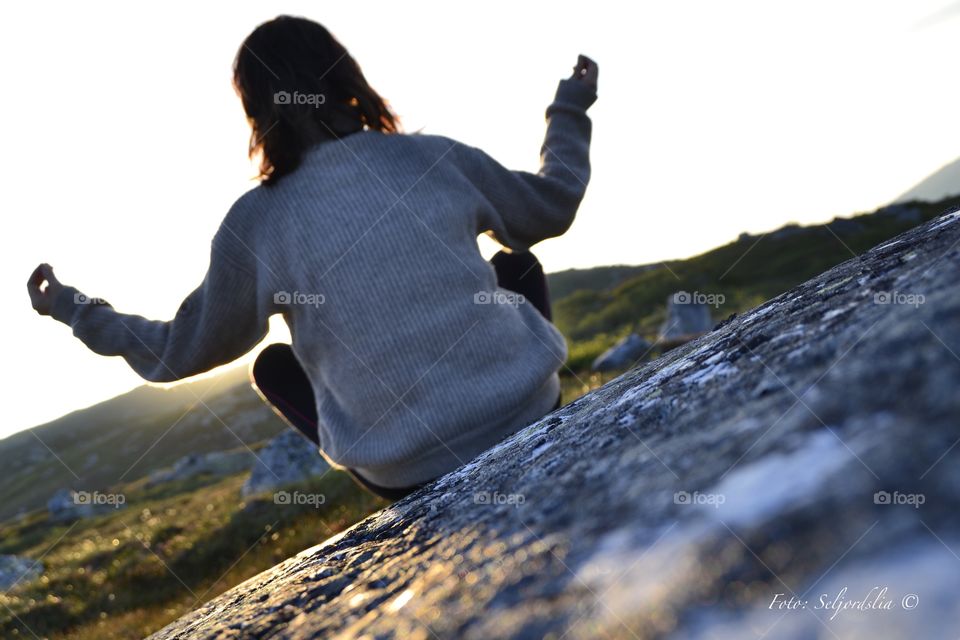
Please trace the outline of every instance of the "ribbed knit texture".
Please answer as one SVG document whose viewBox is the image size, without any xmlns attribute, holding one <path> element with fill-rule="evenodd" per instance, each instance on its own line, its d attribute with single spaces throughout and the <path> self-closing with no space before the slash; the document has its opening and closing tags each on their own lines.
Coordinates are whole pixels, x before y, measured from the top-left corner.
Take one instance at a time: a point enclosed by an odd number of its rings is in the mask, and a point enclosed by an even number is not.
<svg viewBox="0 0 960 640">
<path fill-rule="evenodd" d="M 97 354 L 122 356 L 139 375 L 152 382 L 171 381 L 191 376 L 237 359 L 263 339 L 271 314 L 282 313 L 291 331 L 294 352 L 311 381 L 316 396 L 321 449 L 332 463 L 353 468 L 385 488 L 408 486 L 449 472 L 551 409 L 559 393 L 558 371 L 568 356 L 563 335 L 532 306 L 497 288 L 495 271 L 478 250 L 477 235 L 486 232 L 516 251 L 565 232 L 572 222 L 588 182 L 591 123 L 585 112 L 597 97 L 583 82 L 562 80 L 546 113 L 548 125 L 538 174 L 507 170 L 484 152 L 442 136 L 365 131 L 312 147 L 299 168 L 270 187 L 258 186 L 241 197 L 228 212 L 212 242 L 209 269 L 201 285 L 186 298 L 171 321 L 156 321 L 117 312 L 107 303 L 89 299 L 67 286 L 53 303 L 52 314 Z"/>
</svg>

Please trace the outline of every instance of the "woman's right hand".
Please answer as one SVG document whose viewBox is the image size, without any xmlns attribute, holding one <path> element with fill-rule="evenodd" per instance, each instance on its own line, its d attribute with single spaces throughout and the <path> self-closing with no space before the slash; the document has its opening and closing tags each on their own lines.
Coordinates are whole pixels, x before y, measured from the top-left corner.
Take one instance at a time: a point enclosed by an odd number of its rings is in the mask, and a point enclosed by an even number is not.
<svg viewBox="0 0 960 640">
<path fill-rule="evenodd" d="M 43 263 L 34 270 L 27 283 L 28 291 L 33 308 L 39 315 L 50 315 L 53 302 L 63 287 L 54 274 L 53 269 L 49 264 Z"/>
<path fill-rule="evenodd" d="M 598 66 L 595 61 L 582 54 L 578 56 L 578 61 L 571 78 L 579 81 L 590 87 L 595 93 L 597 90 L 598 70 Z"/>
</svg>

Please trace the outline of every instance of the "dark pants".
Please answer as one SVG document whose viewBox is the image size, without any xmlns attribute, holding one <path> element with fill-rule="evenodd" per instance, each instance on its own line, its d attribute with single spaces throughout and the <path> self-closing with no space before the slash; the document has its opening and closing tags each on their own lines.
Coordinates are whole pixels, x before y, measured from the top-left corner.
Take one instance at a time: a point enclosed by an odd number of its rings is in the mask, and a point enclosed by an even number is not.
<svg viewBox="0 0 960 640">
<path fill-rule="evenodd" d="M 251 375 L 254 384 L 260 392 L 283 416 L 294 428 L 319 448 L 316 405 L 311 383 L 296 358 L 289 344 L 277 343 L 268 346 L 261 352 L 252 366 Z M 541 265 L 535 256 L 529 252 L 509 254 L 500 250 L 490 261 L 495 269 L 499 286 L 520 294 L 544 316 L 549 320 L 551 316 L 547 284 Z M 390 500 L 398 500 L 424 485 L 401 488 L 389 488 L 376 485 L 361 476 L 355 471 L 346 469 L 359 485 L 372 493 Z M 559 396 L 554 410 L 560 406 Z"/>
</svg>

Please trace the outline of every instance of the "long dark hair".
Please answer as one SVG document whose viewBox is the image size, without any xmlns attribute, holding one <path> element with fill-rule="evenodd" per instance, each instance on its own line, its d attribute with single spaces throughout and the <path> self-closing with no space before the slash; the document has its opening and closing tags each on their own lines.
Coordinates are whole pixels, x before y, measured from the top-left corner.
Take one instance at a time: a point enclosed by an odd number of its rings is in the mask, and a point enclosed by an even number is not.
<svg viewBox="0 0 960 640">
<path fill-rule="evenodd" d="M 359 66 L 344 47 L 320 24 L 303 18 L 280 16 L 257 27 L 241 45 L 234 63 L 234 85 L 241 99 L 252 129 L 249 147 L 250 158 L 261 155 L 259 178 L 268 186 L 298 167 L 307 148 L 319 143 L 340 138 L 363 129 L 372 129 L 387 133 L 399 133 L 400 121 L 382 97 L 370 87 Z"/>
</svg>

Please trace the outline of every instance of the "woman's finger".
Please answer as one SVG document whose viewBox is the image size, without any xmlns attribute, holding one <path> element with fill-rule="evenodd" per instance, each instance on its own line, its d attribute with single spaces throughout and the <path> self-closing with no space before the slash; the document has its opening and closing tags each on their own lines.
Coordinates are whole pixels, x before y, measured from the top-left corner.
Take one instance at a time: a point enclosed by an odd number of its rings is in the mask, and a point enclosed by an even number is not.
<svg viewBox="0 0 960 640">
<path fill-rule="evenodd" d="M 40 267 L 45 278 L 50 282 L 57 282 L 56 276 L 54 274 L 52 266 L 46 263 L 42 263 Z"/>
</svg>

